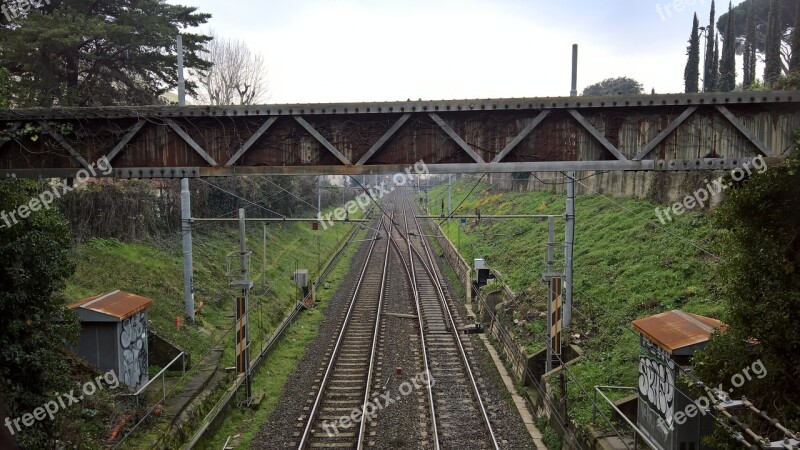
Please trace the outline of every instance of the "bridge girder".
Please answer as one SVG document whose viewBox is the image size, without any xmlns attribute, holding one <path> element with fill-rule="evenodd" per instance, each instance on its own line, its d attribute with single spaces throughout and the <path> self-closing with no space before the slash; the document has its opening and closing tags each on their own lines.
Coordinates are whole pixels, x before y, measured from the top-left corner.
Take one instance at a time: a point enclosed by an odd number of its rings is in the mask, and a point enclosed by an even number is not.
<svg viewBox="0 0 800 450">
<path fill-rule="evenodd" d="M 33 177 L 69 177 L 105 157 L 114 169 L 108 176 L 127 178 L 207 177 L 270 174 L 366 174 L 403 172 L 415 163 L 424 162 L 431 173 L 476 173 L 619 170 L 632 171 L 716 170 L 740 167 L 758 156 L 775 163 L 794 149 L 794 130 L 800 127 L 800 91 L 588 97 L 526 98 L 515 99 L 239 106 L 235 107 L 175 106 L 20 109 L 0 109 L 0 176 Z"/>
</svg>

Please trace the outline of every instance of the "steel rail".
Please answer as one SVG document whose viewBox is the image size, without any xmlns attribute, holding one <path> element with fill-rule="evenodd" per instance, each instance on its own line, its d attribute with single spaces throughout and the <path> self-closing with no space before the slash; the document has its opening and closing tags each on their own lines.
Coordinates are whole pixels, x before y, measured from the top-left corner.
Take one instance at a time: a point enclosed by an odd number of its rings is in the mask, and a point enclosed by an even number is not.
<svg viewBox="0 0 800 450">
<path fill-rule="evenodd" d="M 339 333 L 329 361 L 319 387 L 318 391 L 308 415 L 307 422 L 298 445 L 298 450 L 303 450 L 308 442 L 317 412 L 325 392 L 326 387 L 336 362 L 338 354 L 350 321 L 352 317 L 358 295 L 361 289 L 365 276 L 369 267 L 372 256 L 377 240 L 373 240 L 370 245 L 369 250 L 362 269 L 353 295 L 350 301 L 346 315 Z M 379 224 L 379 228 L 384 220 L 384 216 L 382 214 Z M 379 233 L 377 230 L 373 237 L 375 239 Z"/>
<path fill-rule="evenodd" d="M 244 378 L 239 378 L 226 392 L 221 399 L 204 418 L 201 426 L 196 430 L 188 443 L 181 448 L 184 450 L 191 450 L 198 444 L 203 437 L 205 433 L 226 407 L 241 384 Z M 293 324 L 296 317 L 302 309 L 306 299 L 310 298 L 311 294 L 310 292 L 303 299 L 281 323 L 273 333 L 266 345 L 262 345 L 262 350 L 251 365 L 256 370 L 282 338 L 284 333 Z M 316 280 L 316 285 L 320 285 L 320 282 L 325 280 L 327 276 L 340 260 L 346 249 L 356 234 L 356 230 L 353 229 L 345 241 L 329 261 L 323 271 Z M 369 217 L 373 213 L 374 205 L 366 212 L 365 217 Z"/>
<path fill-rule="evenodd" d="M 360 424 L 357 443 L 357 450 L 363 450 L 364 446 L 364 440 L 366 433 L 366 422 L 364 414 L 367 410 L 367 405 L 370 401 L 371 388 L 378 344 L 378 339 L 381 323 L 382 310 L 385 293 L 386 281 L 388 270 L 389 254 L 390 246 L 387 241 L 386 251 L 384 255 L 384 263 L 382 271 L 382 276 L 376 316 L 373 334 L 373 339 L 371 347 L 370 361 L 367 373 L 366 387 L 362 403 Z M 390 217 L 390 227 L 391 228 L 392 217 Z M 390 235 L 387 231 L 387 240 Z"/>
<path fill-rule="evenodd" d="M 434 398 L 432 388 L 432 374 L 429 367 L 428 351 L 425 339 L 425 327 L 422 308 L 420 302 L 420 297 L 417 285 L 416 273 L 413 269 L 413 256 L 410 239 L 406 238 L 409 256 L 408 270 L 415 301 L 415 307 L 417 314 L 420 336 L 420 340 L 425 373 L 427 374 L 426 383 L 431 421 L 431 430 L 435 449 L 439 450 L 440 446 L 437 419 Z M 406 236 L 408 236 L 408 223 L 405 205 L 401 200 L 403 215 L 403 219 L 406 230 Z M 398 246 L 397 250 L 405 265 L 405 259 L 400 251 Z"/>
<path fill-rule="evenodd" d="M 451 326 L 451 331 L 455 339 L 462 360 L 471 385 L 483 419 L 489 433 L 494 449 L 499 450 L 500 448 L 483 401 L 468 359 L 460 339 L 456 325 L 444 294 L 430 249 L 426 243 L 425 239 L 421 237 L 421 244 L 427 257 L 430 268 L 426 265 L 424 260 L 421 261 L 423 267 L 430 276 L 439 297 L 442 308 Z M 423 234 L 421 226 L 415 216 L 414 223 L 419 234 Z M 410 246 L 422 259 L 423 255 L 415 248 Z M 413 211 L 413 204 L 405 198 L 406 202 Z"/>
</svg>

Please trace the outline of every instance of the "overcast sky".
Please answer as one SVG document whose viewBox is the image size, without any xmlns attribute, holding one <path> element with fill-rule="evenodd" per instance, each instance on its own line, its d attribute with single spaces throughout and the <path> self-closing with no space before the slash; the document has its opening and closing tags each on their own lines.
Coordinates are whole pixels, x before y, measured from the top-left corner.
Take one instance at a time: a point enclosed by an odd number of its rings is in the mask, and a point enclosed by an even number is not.
<svg viewBox="0 0 800 450">
<path fill-rule="evenodd" d="M 244 40 L 252 50 L 263 53 L 267 62 L 271 103 L 363 101 L 426 99 L 485 98 L 570 95 L 571 44 L 579 44 L 578 90 L 608 77 L 629 76 L 644 84 L 646 92 L 669 93 L 683 92 L 683 74 L 693 13 L 696 9 L 702 27 L 707 23 L 711 0 L 370 0 L 168 0 L 173 3 L 195 6 L 213 16 L 203 31 L 213 30 L 222 37 Z M 728 5 L 717 2 L 718 13 Z"/>
</svg>

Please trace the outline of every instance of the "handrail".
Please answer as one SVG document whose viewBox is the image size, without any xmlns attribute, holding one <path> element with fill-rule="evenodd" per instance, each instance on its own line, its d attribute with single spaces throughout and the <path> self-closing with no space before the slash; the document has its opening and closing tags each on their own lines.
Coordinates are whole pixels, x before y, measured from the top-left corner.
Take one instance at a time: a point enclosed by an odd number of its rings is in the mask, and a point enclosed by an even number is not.
<svg viewBox="0 0 800 450">
<path fill-rule="evenodd" d="M 635 432 L 635 435 L 641 436 L 646 444 L 655 449 L 660 447 L 655 444 L 644 434 L 640 430 L 636 425 L 632 423 L 618 407 L 599 389 L 630 390 L 635 391 L 639 390 L 635 387 L 613 386 L 594 386 L 595 392 L 595 399 L 593 411 L 593 422 L 595 421 L 596 411 L 596 394 L 599 393 L 603 398 L 620 416 Z M 637 448 L 636 440 L 634 440 L 634 449 Z M 627 448 L 631 448 L 627 444 L 623 441 Z"/>
<path fill-rule="evenodd" d="M 134 394 L 125 394 L 127 393 L 120 394 L 120 396 L 131 397 L 135 397 L 138 404 L 139 395 L 161 376 L 162 382 L 162 396 L 157 403 L 163 401 L 166 397 L 165 377 L 164 374 L 180 357 L 182 360 L 182 373 L 185 375 L 186 368 L 185 359 L 187 355 L 182 350 L 177 356 L 143 386 L 138 389 Z"/>
<path fill-rule="evenodd" d="M 152 378 L 150 381 L 137 391 L 135 395 L 139 394 L 146 388 L 157 378 L 165 373 L 167 369 L 173 365 L 178 359 L 178 358 L 182 358 L 183 368 L 182 366 L 182 371 L 185 372 L 185 356 L 186 356 L 185 352 L 180 352 L 177 356 Z"/>
</svg>

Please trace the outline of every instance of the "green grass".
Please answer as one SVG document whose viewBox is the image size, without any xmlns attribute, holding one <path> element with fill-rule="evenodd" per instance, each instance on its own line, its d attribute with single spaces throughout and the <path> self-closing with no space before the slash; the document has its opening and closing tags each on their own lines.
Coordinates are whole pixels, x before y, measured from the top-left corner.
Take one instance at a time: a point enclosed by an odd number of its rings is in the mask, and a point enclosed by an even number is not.
<svg viewBox="0 0 800 450">
<path fill-rule="evenodd" d="M 264 399 L 257 411 L 244 408 L 232 409 L 212 438 L 204 443 L 200 448 L 216 449 L 221 448 L 229 436 L 240 435 L 239 447 L 247 448 L 266 422 L 277 406 L 284 384 L 295 369 L 298 362 L 304 354 L 306 349 L 316 337 L 319 324 L 323 321 L 328 302 L 346 275 L 353 255 L 359 247 L 358 243 L 350 245 L 326 279 L 331 285 L 329 289 L 322 289 L 318 291 L 319 306 L 309 313 L 302 313 L 287 331 L 282 341 L 268 357 L 254 377 L 252 387 L 254 393 L 264 393 Z M 354 237 L 355 241 L 364 237 Z M 363 231 L 356 235 L 364 235 Z"/>
<path fill-rule="evenodd" d="M 196 319 L 196 326 L 175 327 L 175 317 L 184 316 L 181 235 L 142 243 L 125 243 L 114 240 L 95 239 L 75 248 L 76 272 L 66 285 L 65 296 L 71 301 L 119 289 L 154 299 L 148 315 L 150 329 L 190 354 L 194 365 L 218 342 L 225 349 L 219 366 L 226 367 L 235 364 L 230 331 L 234 323 L 233 314 L 236 291 L 229 286 L 227 254 L 239 250 L 238 228 L 232 225 L 224 228 L 198 226 L 193 235 L 195 305 L 204 304 Z M 262 226 L 250 222 L 247 231 L 247 245 L 251 252 L 250 277 L 255 283 L 250 298 L 250 333 L 254 348 L 259 348 L 294 306 L 298 292 L 290 276 L 296 267 L 309 269 L 312 279 L 355 225 L 338 224 L 326 230 L 314 231 L 309 223 L 300 222 L 270 223 L 267 227 L 267 264 L 265 269 L 262 263 L 263 247 Z M 148 429 L 139 430 L 128 440 L 145 443 L 161 434 L 166 421 L 159 419 Z M 238 278 L 238 252 L 231 262 L 232 275 Z M 266 269 L 266 288 L 261 287 L 261 275 Z M 303 336 L 292 336 L 288 339 L 298 339 Z"/>
<path fill-rule="evenodd" d="M 590 399 L 595 385 L 637 385 L 639 341 L 630 324 L 632 320 L 673 309 L 677 309 L 719 318 L 723 305 L 714 299 L 714 258 L 697 248 L 713 249 L 716 232 L 709 226 L 709 214 L 694 212 L 680 216 L 674 222 L 663 225 L 654 217 L 655 205 L 648 201 L 583 194 L 576 199 L 576 223 L 574 265 L 574 305 L 572 326 L 564 335 L 581 334 L 580 344 L 586 351 L 585 359 L 569 368 L 577 382 L 568 376 L 568 397 L 571 417 L 584 425 L 591 421 L 592 407 Z M 507 322 L 530 353 L 544 348 L 544 319 L 539 315 L 546 310 L 546 286 L 540 280 L 545 268 L 547 221 L 538 219 L 484 220 L 479 224 L 472 219 L 462 228 L 455 219 L 442 227 L 467 261 L 480 257 L 485 258 L 489 266 L 499 271 L 503 279 L 518 295 L 518 300 Z M 487 189 L 487 184 L 480 184 L 471 195 L 467 196 L 476 181 L 464 178 L 453 186 L 453 208 L 465 201 L 456 214 L 473 214 L 478 207 L 482 214 L 564 214 L 565 196 L 544 192 L 516 193 L 497 193 Z M 559 217 L 555 221 L 557 270 L 563 270 L 564 220 Z M 434 188 L 430 195 L 431 213 L 438 215 L 442 197 L 446 201 L 447 185 Z M 520 320 L 516 327 L 510 319 Z"/>
<path fill-rule="evenodd" d="M 238 232 L 233 226 L 225 229 L 200 228 L 193 235 L 195 304 L 205 303 L 197 319 L 197 326 L 175 327 L 175 317 L 183 315 L 183 286 L 180 236 L 176 234 L 173 239 L 141 243 L 123 243 L 113 240 L 93 240 L 75 249 L 78 265 L 75 275 L 69 280 L 65 293 L 68 298 L 74 300 L 118 289 L 153 298 L 153 305 L 147 312 L 153 330 L 197 358 L 206 352 L 233 324 L 232 312 L 236 291 L 227 285 L 233 278 L 226 275 L 227 267 L 226 254 L 239 249 Z M 327 230 L 315 232 L 308 223 L 272 223 L 267 226 L 268 237 L 267 246 L 266 289 L 261 288 L 262 260 L 262 226 L 248 223 L 248 249 L 253 252 L 250 265 L 254 287 L 250 296 L 251 314 L 251 339 L 256 343 L 258 338 L 267 336 L 293 306 L 297 290 L 290 278 L 296 264 L 301 268 L 308 268 L 313 276 L 317 271 L 318 263 L 323 264 L 336 249 L 353 225 L 338 224 Z M 232 261 L 233 275 L 238 276 L 238 255 Z"/>
</svg>

